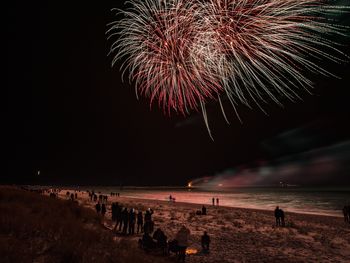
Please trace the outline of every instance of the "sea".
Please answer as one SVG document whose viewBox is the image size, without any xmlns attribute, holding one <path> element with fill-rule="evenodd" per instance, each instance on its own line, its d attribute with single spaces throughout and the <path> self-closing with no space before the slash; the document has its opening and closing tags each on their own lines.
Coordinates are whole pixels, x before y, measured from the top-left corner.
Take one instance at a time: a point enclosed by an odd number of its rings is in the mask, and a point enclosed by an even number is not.
<svg viewBox="0 0 350 263">
<path fill-rule="evenodd" d="M 122 196 L 132 198 L 137 198 L 157 200 L 169 200 L 170 195 L 177 202 L 193 203 L 207 205 L 212 205 L 212 198 L 219 198 L 219 205 L 231 207 L 247 208 L 269 210 L 274 210 L 277 205 L 285 211 L 301 213 L 334 216 L 342 216 L 342 208 L 346 205 L 350 205 L 350 187 L 336 188 L 316 188 L 290 187 L 244 187 L 224 189 L 206 189 L 182 187 L 104 187 L 90 186 L 88 187 L 81 187 L 82 190 L 92 190 L 106 194 L 113 192 L 118 192 Z"/>
</svg>

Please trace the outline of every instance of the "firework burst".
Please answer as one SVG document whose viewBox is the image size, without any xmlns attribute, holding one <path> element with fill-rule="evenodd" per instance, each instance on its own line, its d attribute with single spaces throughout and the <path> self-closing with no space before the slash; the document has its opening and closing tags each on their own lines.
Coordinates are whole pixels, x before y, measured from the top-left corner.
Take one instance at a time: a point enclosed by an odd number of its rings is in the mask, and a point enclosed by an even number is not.
<svg viewBox="0 0 350 263">
<path fill-rule="evenodd" d="M 312 0 L 208 0 L 201 3 L 201 9 L 205 18 L 205 27 L 213 32 L 215 38 L 216 48 L 220 50 L 225 57 L 224 62 L 219 69 L 222 77 L 225 93 L 232 102 L 238 101 L 249 106 L 252 100 L 260 107 L 260 103 L 267 97 L 280 104 L 279 98 L 287 98 L 291 100 L 298 99 L 297 88 L 311 88 L 312 84 L 303 72 L 308 71 L 329 76 L 333 75 L 312 61 L 320 61 L 326 59 L 341 63 L 346 56 L 338 49 L 338 45 L 326 37 L 332 35 L 340 35 L 345 36 L 347 28 L 332 24 L 327 20 L 325 15 L 347 9 L 346 7 L 338 6 L 328 6 L 326 1 Z"/>
<path fill-rule="evenodd" d="M 348 29 L 328 20 L 326 15 L 347 11 L 349 7 L 329 5 L 329 1 L 317 0 L 132 0 L 128 2 L 131 7 L 126 11 L 118 10 L 117 15 L 123 15 L 122 19 L 110 24 L 107 33 L 110 39 L 117 35 L 117 40 L 112 44 L 110 52 L 114 55 L 112 64 L 119 60 L 124 60 L 122 68 L 129 71 L 129 79 L 135 83 L 136 93 L 150 98 L 151 104 L 156 99 L 165 112 L 170 114 L 171 110 L 185 114 L 193 110 L 201 109 L 209 131 L 204 105 L 210 100 L 217 99 L 226 118 L 220 99 L 221 96 L 226 96 L 235 108 L 238 102 L 251 107 L 252 102 L 259 106 L 270 98 L 279 105 L 282 98 L 293 100 L 298 98 L 298 89 L 312 87 L 312 83 L 306 76 L 306 71 L 331 76 L 330 72 L 318 65 L 323 59 L 341 63 L 346 56 L 339 50 L 339 45 L 331 40 L 331 35 L 345 36 Z"/>
<path fill-rule="evenodd" d="M 108 33 L 114 33 L 119 35 L 119 39 L 112 45 L 111 52 L 118 50 L 114 57 L 113 64 L 120 58 L 126 57 L 123 67 L 130 70 L 129 79 L 135 82 L 137 93 L 150 97 L 151 103 L 156 98 L 161 107 L 167 112 L 174 110 L 184 114 L 193 109 L 197 110 L 199 105 L 203 105 L 207 99 L 214 99 L 222 89 L 220 82 L 220 76 L 210 68 L 212 60 L 206 57 L 209 50 L 205 47 L 201 47 L 202 40 L 198 36 L 200 28 L 200 14 L 197 7 L 187 0 L 159 1 L 146 0 L 138 2 L 132 1 L 132 9 L 122 12 L 125 16 L 123 20 L 112 23 Z"/>
</svg>

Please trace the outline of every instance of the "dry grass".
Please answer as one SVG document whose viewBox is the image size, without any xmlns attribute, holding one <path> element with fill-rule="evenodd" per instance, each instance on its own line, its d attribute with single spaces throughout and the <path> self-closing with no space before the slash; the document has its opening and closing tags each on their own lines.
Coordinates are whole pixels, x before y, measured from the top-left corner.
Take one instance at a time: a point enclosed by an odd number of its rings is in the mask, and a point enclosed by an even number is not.
<svg viewBox="0 0 350 263">
<path fill-rule="evenodd" d="M 126 263 L 131 262 L 166 262 L 165 259 L 144 254 L 141 250 L 138 249 L 135 243 L 127 240 L 115 241 L 111 232 L 104 229 L 100 223 L 100 219 L 93 210 L 84 208 L 73 202 L 54 199 L 34 193 L 16 189 L 1 187 L 0 192 L 0 254 L 1 262 L 121 262 Z"/>
</svg>

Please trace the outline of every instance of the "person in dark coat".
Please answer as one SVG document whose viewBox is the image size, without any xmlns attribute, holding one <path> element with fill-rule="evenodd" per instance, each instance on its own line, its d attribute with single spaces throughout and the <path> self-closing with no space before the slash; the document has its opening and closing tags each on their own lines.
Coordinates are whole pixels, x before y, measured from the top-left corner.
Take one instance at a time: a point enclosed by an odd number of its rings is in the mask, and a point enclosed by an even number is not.
<svg viewBox="0 0 350 263">
<path fill-rule="evenodd" d="M 116 222 L 116 209 L 117 203 L 113 202 L 111 206 L 112 220 L 114 222 Z"/>
<path fill-rule="evenodd" d="M 284 228 L 285 224 L 285 215 L 283 210 L 281 208 L 279 212 L 281 221 L 281 226 L 283 226 Z"/>
<path fill-rule="evenodd" d="M 346 205 L 344 206 L 342 212 L 343 210 L 344 220 L 345 222 L 349 222 L 350 224 L 350 214 L 349 216 L 350 212 L 350 206 L 346 206 Z"/>
<path fill-rule="evenodd" d="M 142 234 L 143 230 L 143 215 L 142 211 L 139 211 L 137 215 L 137 233 L 141 232 Z"/>
<path fill-rule="evenodd" d="M 157 247 L 161 249 L 164 256 L 165 255 L 167 254 L 167 237 L 164 233 L 159 227 L 154 233 L 153 235 L 153 239 L 157 241 L 156 242 Z"/>
<path fill-rule="evenodd" d="M 96 212 L 99 214 L 101 211 L 101 206 L 99 202 L 95 205 Z"/>
<path fill-rule="evenodd" d="M 206 215 L 207 211 L 206 213 L 206 208 L 203 204 L 202 209 L 202 213 L 200 214 L 205 215 Z"/>
<path fill-rule="evenodd" d="M 156 243 L 154 242 L 152 238 L 149 234 L 145 232 L 142 237 L 143 238 L 139 240 L 139 242 L 142 248 L 146 250 L 147 251 L 151 249 L 154 249 L 156 247 Z"/>
<path fill-rule="evenodd" d="M 281 226 L 281 219 L 280 210 L 278 206 L 277 206 L 275 210 L 274 209 L 274 214 L 276 222 L 276 226 Z"/>
<path fill-rule="evenodd" d="M 148 209 L 145 214 L 144 219 L 144 232 L 150 233 L 149 234 L 153 232 L 153 226 L 152 217 L 153 211 L 152 209 Z"/>
<path fill-rule="evenodd" d="M 209 236 L 206 231 L 205 231 L 202 237 L 201 238 L 201 245 L 204 253 L 205 251 L 205 253 L 209 252 L 210 237 Z"/>
<path fill-rule="evenodd" d="M 188 246 L 189 238 L 190 234 L 190 230 L 183 225 L 176 235 L 175 240 L 177 241 L 178 249 L 178 260 L 184 262 L 185 262 L 186 252 L 186 250 Z"/>
<path fill-rule="evenodd" d="M 134 208 L 130 209 L 129 216 L 129 235 L 133 235 L 135 230 L 135 225 L 136 215 L 134 209 L 132 209 Z"/>
<path fill-rule="evenodd" d="M 122 224 L 122 207 L 119 205 L 117 205 L 116 212 L 116 223 L 115 228 L 117 228 L 119 224 L 119 232 L 120 230 L 121 232 Z"/>
<path fill-rule="evenodd" d="M 122 233 L 126 235 L 127 233 L 128 224 L 129 218 L 129 214 L 127 208 L 124 208 L 124 209 L 121 214 L 122 221 L 123 225 L 123 228 Z"/>
<path fill-rule="evenodd" d="M 104 218 L 106 211 L 106 205 L 103 203 L 101 207 L 101 214 Z"/>
</svg>

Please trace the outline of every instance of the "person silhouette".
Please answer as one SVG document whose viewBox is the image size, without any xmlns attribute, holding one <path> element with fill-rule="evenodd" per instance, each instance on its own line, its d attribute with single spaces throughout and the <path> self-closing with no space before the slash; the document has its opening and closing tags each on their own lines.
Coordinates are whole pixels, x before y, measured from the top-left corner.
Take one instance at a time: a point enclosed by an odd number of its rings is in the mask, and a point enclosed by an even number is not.
<svg viewBox="0 0 350 263">
<path fill-rule="evenodd" d="M 204 231 L 204 233 L 202 237 L 201 236 L 201 241 L 202 249 L 204 253 L 208 253 L 209 251 L 210 238 L 206 231 Z"/>
<path fill-rule="evenodd" d="M 345 205 L 342 210 L 343 212 L 344 218 L 344 222 L 349 222 L 350 224 L 350 205 L 346 206 L 348 205 Z"/>
<path fill-rule="evenodd" d="M 274 215 L 276 220 L 276 226 L 280 226 L 281 224 L 281 218 L 279 206 L 277 206 L 274 211 Z"/>
<path fill-rule="evenodd" d="M 129 216 L 129 235 L 133 235 L 135 230 L 135 221 L 136 217 L 134 209 L 132 209 L 134 208 L 130 209 Z"/>
<path fill-rule="evenodd" d="M 190 234 L 190 230 L 183 225 L 180 229 L 176 235 L 175 240 L 177 241 L 178 251 L 178 260 L 181 261 L 185 261 L 186 254 L 186 250 L 188 245 L 188 241 Z"/>
<path fill-rule="evenodd" d="M 141 232 L 142 234 L 143 230 L 143 216 L 142 211 L 139 211 L 137 215 L 137 233 Z"/>
<path fill-rule="evenodd" d="M 101 206 L 99 202 L 95 205 L 96 212 L 99 214 L 101 211 Z"/>
<path fill-rule="evenodd" d="M 283 228 L 285 225 L 285 215 L 283 210 L 281 208 L 279 212 L 280 213 L 281 225 Z"/>
<path fill-rule="evenodd" d="M 104 218 L 106 211 L 106 205 L 103 203 L 101 207 L 101 213 Z"/>
</svg>

